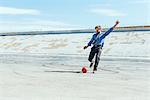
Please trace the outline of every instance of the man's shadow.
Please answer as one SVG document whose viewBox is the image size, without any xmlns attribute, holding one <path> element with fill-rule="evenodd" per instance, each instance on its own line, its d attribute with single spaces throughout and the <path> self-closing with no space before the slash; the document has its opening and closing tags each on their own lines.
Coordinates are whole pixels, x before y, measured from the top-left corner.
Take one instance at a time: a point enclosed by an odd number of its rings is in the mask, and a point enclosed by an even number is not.
<svg viewBox="0 0 150 100">
<path fill-rule="evenodd" d="M 74 71 L 68 70 L 64 71 L 66 70 L 61 71 L 59 70 L 60 71 L 55 70 L 57 71 L 53 71 L 47 70 L 49 71 L 43 71 L 46 72 L 59 73 L 83 73 L 80 71 Z"/>
</svg>

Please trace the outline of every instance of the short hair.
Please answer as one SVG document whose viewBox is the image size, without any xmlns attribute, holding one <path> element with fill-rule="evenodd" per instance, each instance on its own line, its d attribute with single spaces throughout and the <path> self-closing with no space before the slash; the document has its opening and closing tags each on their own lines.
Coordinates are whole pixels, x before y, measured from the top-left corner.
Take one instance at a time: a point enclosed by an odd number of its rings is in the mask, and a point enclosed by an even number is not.
<svg viewBox="0 0 150 100">
<path fill-rule="evenodd" d="M 97 28 L 102 26 L 98 25 L 94 27 L 96 28 L 94 29 L 98 29 Z"/>
</svg>

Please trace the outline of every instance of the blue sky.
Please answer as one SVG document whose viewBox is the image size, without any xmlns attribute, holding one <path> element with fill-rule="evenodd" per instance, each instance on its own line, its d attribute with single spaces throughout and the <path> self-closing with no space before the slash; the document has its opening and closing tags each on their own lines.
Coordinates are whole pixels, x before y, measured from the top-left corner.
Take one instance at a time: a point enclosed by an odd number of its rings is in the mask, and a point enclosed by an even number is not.
<svg viewBox="0 0 150 100">
<path fill-rule="evenodd" d="M 88 28 L 92 28 L 96 25 L 100 25 L 103 27 L 110 27 L 114 24 L 115 20 L 120 20 L 120 26 L 139 25 L 150 25 L 150 1 L 148 0 L 0 0 L 0 31 L 20 31 L 41 30 L 47 30 L 68 29 L 73 29 Z"/>
</svg>

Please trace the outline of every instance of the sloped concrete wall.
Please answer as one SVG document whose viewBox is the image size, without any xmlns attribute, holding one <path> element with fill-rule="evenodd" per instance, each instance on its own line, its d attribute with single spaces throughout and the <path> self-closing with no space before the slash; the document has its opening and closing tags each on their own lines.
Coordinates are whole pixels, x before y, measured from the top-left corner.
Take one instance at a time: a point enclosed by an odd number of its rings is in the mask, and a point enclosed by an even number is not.
<svg viewBox="0 0 150 100">
<path fill-rule="evenodd" d="M 11 53 L 20 54 L 32 54 L 34 55 L 39 54 L 58 55 L 65 55 L 84 56 L 88 56 L 89 52 L 90 52 L 90 48 L 86 49 L 88 50 L 83 50 L 83 46 L 86 45 L 92 36 L 92 33 L 86 33 L 88 34 L 83 33 L 85 34 L 71 34 L 47 35 L 39 35 L 11 36 L 1 36 L 0 39 L 0 54 L 4 54 L 8 53 L 13 54 Z M 109 56 L 110 57 L 127 57 L 138 58 L 136 57 L 143 58 L 150 58 L 150 31 L 146 31 L 144 32 L 112 32 L 105 40 L 105 44 L 103 50 L 102 56 L 105 57 Z"/>
</svg>

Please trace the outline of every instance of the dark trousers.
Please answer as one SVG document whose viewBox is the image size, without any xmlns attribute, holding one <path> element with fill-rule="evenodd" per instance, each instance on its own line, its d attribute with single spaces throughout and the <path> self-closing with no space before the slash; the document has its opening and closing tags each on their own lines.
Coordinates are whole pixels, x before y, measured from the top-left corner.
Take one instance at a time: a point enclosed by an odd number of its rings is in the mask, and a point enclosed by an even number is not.
<svg viewBox="0 0 150 100">
<path fill-rule="evenodd" d="M 97 46 L 93 46 L 91 49 L 88 60 L 89 60 L 91 63 L 94 57 L 95 56 L 96 56 L 95 59 L 95 63 L 94 67 L 97 67 L 99 63 L 100 59 L 100 56 L 102 51 L 102 47 L 100 46 L 95 47 Z"/>
</svg>

